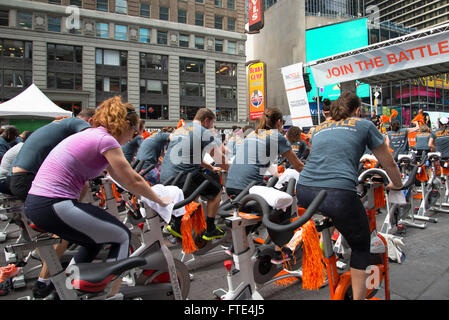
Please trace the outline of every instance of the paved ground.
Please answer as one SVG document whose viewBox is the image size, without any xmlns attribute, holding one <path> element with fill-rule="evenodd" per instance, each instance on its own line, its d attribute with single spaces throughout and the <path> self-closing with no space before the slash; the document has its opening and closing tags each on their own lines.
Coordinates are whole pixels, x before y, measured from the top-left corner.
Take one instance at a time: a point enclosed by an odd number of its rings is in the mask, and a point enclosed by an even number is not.
<svg viewBox="0 0 449 320">
<path fill-rule="evenodd" d="M 404 236 L 406 259 L 402 264 L 390 263 L 391 293 L 391 299 L 398 300 L 444 300 L 449 299 L 449 214 L 434 214 L 439 219 L 437 224 L 429 224 L 425 230 L 409 228 Z M 212 291 L 217 288 L 227 288 L 226 272 L 222 261 L 209 263 L 201 269 L 195 270 L 190 292 L 189 299 L 194 300 L 208 300 L 213 298 Z M 327 286 L 317 291 L 305 291 L 300 288 L 302 283 L 298 282 L 288 287 L 278 287 L 274 285 L 268 285 L 259 291 L 266 300 L 326 300 L 330 298 L 329 290 Z M 29 280 L 26 288 L 17 289 L 6 296 L 0 297 L 0 300 L 13 300 L 30 294 L 34 280 Z M 381 213 L 378 217 L 378 227 L 382 222 L 385 215 Z M 0 265 L 5 266 L 4 255 L 0 254 Z M 0 222 L 0 231 L 4 228 L 6 222 Z M 6 243 L 14 242 L 16 238 L 9 238 Z M 179 253 L 179 249 L 174 249 L 175 257 Z M 3 242 L 0 246 L 3 253 Z M 30 264 L 35 265 L 36 261 Z"/>
</svg>

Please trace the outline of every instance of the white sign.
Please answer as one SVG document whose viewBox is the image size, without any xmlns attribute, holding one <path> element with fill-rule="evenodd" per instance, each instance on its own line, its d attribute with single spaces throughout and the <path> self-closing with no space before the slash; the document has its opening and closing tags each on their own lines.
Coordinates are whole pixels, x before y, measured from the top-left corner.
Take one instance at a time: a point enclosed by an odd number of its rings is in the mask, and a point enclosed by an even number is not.
<svg viewBox="0 0 449 320">
<path fill-rule="evenodd" d="M 319 87 L 365 78 L 371 76 L 377 75 L 429 65 L 447 62 L 449 61 L 449 32 L 445 32 L 428 36 L 418 39 L 408 41 L 395 45 L 362 53 L 328 62 L 311 66 L 311 70 L 316 84 Z"/>
<path fill-rule="evenodd" d="M 292 65 L 281 68 L 281 71 L 283 78 L 291 115 L 292 125 L 300 127 L 311 127 L 313 124 L 306 92 L 304 84 L 303 73 L 303 63 L 299 63 Z"/>
</svg>

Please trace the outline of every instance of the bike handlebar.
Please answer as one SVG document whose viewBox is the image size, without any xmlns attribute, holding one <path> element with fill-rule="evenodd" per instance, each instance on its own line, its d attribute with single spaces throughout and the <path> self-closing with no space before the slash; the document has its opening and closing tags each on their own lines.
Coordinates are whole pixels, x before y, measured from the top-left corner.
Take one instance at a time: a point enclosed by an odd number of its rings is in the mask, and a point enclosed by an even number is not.
<svg viewBox="0 0 449 320">
<path fill-rule="evenodd" d="M 284 225 L 277 224 L 269 220 L 270 209 L 262 211 L 263 215 L 262 221 L 264 225 L 268 228 L 273 230 L 277 232 L 283 232 L 292 231 L 300 227 L 306 223 L 315 213 L 320 205 L 327 195 L 327 191 L 321 190 L 308 207 L 303 215 L 294 221 L 288 224 Z M 242 206 L 251 200 L 255 200 L 257 202 L 262 200 L 259 199 L 262 199 L 266 206 L 269 208 L 264 199 L 259 196 L 251 194 L 246 197 L 242 200 Z M 253 198 L 257 196 L 259 198 Z"/>
<path fill-rule="evenodd" d="M 179 209 L 180 208 L 188 204 L 194 200 L 201 192 L 205 191 L 209 184 L 209 182 L 208 180 L 204 180 L 200 185 L 190 196 L 186 198 L 182 201 L 175 204 L 173 208 L 173 210 Z"/>
</svg>

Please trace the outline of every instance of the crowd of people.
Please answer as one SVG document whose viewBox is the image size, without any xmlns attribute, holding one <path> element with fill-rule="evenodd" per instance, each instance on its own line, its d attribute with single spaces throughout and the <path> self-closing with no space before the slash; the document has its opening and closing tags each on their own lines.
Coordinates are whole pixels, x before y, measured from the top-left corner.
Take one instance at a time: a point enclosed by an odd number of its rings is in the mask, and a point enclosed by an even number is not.
<svg viewBox="0 0 449 320">
<path fill-rule="evenodd" d="M 183 196 L 187 197 L 206 179 L 210 187 L 200 194 L 206 202 L 206 230 L 202 236 L 207 241 L 223 237 L 225 233 L 215 223 L 223 189 L 230 197 L 235 196 L 255 180 L 260 186 L 265 184 L 264 175 L 281 175 L 278 165 L 290 168 L 300 173 L 296 188 L 297 204 L 306 208 L 321 190 L 326 189 L 328 194 L 318 209 L 322 214 L 331 218 L 352 249 L 350 264 L 354 299 L 365 298 L 366 269 L 370 261 L 370 236 L 368 220 L 363 205 L 356 192 L 359 162 L 362 155 L 368 151 L 374 154 L 391 179 L 390 189 L 402 188 L 401 177 L 393 155 L 409 151 L 408 134 L 416 131 L 416 150 L 440 150 L 444 157 L 449 157 L 449 135 L 447 118 L 440 119 L 440 128 L 432 133 L 424 117 L 415 119 L 413 128 L 403 128 L 395 118 L 389 119 L 389 130 L 385 132 L 382 119 L 374 113 L 370 119 L 360 119 L 361 99 L 353 93 L 344 91 L 336 101 L 324 100 L 322 110 L 325 121 L 314 127 L 306 134 L 298 126 L 290 126 L 286 131 L 282 112 L 276 107 L 266 108 L 256 127 L 233 127 L 231 132 L 221 132 L 215 128 L 215 113 L 207 108 L 200 108 L 192 121 L 179 126 L 147 131 L 134 106 L 124 102 L 117 96 L 104 101 L 98 108 L 86 108 L 75 117 L 55 121 L 32 132 L 19 133 L 14 126 L 7 126 L 0 135 L 0 192 L 10 194 L 25 201 L 25 213 L 35 225 L 64 239 L 55 250 L 60 257 L 70 243 L 76 243 L 81 247 L 70 263 L 91 262 L 104 244 L 111 244 L 108 260 L 112 261 L 124 259 L 129 255 L 130 232 L 124 224 L 101 208 L 81 201 L 87 191 L 89 180 L 105 172 L 133 194 L 145 197 L 165 207 L 174 201 L 168 197 L 159 197 L 150 187 L 182 173 L 193 173 L 190 187 Z M 32 293 L 37 298 L 44 298 L 54 289 L 48 271 L 44 265 Z M 167 229 L 173 236 L 181 238 L 181 217 L 173 217 Z M 271 263 L 278 264 L 289 259 L 289 251 L 278 247 Z M 143 177 L 131 167 L 134 161 L 142 161 L 141 171 L 150 166 L 155 167 Z M 185 175 L 175 183 L 181 190 L 185 182 Z M 119 281 L 113 285 L 112 295 L 119 289 Z M 227 173 L 224 186 L 220 175 L 223 171 Z M 212 161 L 207 161 L 206 153 Z"/>
</svg>

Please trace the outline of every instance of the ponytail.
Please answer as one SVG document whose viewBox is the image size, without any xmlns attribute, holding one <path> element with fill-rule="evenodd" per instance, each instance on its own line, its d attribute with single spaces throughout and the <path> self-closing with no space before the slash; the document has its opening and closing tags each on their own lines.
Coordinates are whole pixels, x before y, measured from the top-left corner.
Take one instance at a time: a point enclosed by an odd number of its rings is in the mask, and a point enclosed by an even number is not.
<svg viewBox="0 0 449 320">
<path fill-rule="evenodd" d="M 283 115 L 281 111 L 277 108 L 276 107 L 272 107 L 265 111 L 261 118 L 260 117 L 259 122 L 257 127 L 255 131 L 256 135 L 260 129 L 266 129 L 264 130 L 274 129 L 276 124 L 278 120 L 282 120 Z"/>
<path fill-rule="evenodd" d="M 332 105 L 330 109 L 330 113 L 333 120 L 337 121 L 348 118 L 352 115 L 355 110 L 361 106 L 361 101 L 359 97 L 355 93 L 349 92 L 343 92 L 337 100 L 332 101 Z"/>
</svg>

